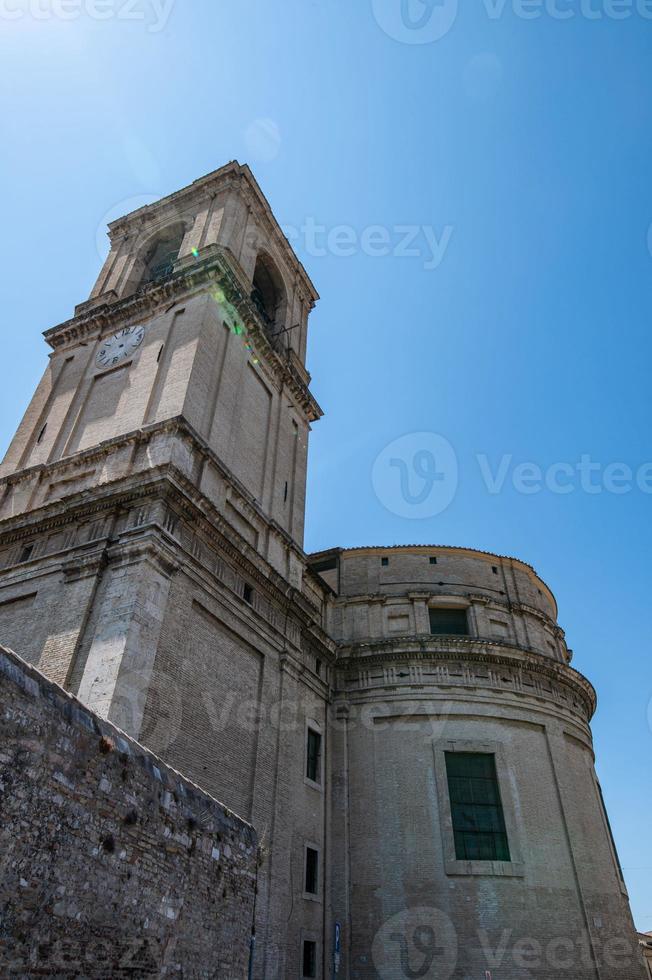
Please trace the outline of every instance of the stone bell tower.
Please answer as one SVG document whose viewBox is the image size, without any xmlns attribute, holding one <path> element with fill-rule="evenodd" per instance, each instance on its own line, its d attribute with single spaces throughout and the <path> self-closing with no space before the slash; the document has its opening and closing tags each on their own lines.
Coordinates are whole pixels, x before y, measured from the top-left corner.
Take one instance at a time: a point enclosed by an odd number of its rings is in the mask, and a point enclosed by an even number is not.
<svg viewBox="0 0 652 980">
<path fill-rule="evenodd" d="M 109 229 L 111 250 L 89 299 L 77 307 L 73 318 L 45 333 L 52 353 L 45 373 L 0 469 L 0 639 L 101 715 L 116 723 L 256 826 L 260 836 L 274 844 L 264 849 L 258 909 L 263 949 L 256 968 L 269 977 L 283 974 L 286 947 L 299 949 L 302 935 L 320 931 L 322 914 L 317 904 L 292 904 L 291 883 L 302 879 L 305 840 L 321 848 L 325 830 L 323 790 L 305 781 L 305 729 L 318 734 L 324 752 L 326 683 L 335 648 L 321 627 L 323 593 L 309 570 L 302 550 L 308 433 L 322 413 L 311 394 L 305 364 L 308 318 L 318 296 L 248 168 L 233 162 L 174 194 L 114 222 Z M 289 743 L 269 712 L 291 706 L 301 736 Z M 294 821 L 277 826 L 277 799 L 294 799 Z"/>
</svg>

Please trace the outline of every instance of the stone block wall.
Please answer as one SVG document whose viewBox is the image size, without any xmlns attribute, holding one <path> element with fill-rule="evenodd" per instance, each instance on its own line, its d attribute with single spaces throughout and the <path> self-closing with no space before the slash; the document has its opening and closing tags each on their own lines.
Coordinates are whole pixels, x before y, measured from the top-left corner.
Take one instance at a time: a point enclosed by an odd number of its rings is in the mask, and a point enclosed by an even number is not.
<svg viewBox="0 0 652 980">
<path fill-rule="evenodd" d="M 0 977 L 75 976 L 118 979 L 124 977 L 245 978 L 247 973 L 257 878 L 257 840 L 254 830 L 194 785 L 7 650 L 0 648 Z"/>
</svg>

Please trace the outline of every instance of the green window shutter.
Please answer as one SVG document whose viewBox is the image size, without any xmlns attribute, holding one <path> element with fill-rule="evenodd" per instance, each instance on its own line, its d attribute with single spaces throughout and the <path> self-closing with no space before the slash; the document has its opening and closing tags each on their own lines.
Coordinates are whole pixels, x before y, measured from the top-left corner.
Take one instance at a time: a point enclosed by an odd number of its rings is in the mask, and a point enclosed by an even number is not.
<svg viewBox="0 0 652 980">
<path fill-rule="evenodd" d="M 458 860 L 510 861 L 511 859 L 497 777 L 494 755 L 478 753 L 458 753 L 450 752 L 445 754 L 456 855 Z"/>
<path fill-rule="evenodd" d="M 436 608 L 429 609 L 430 619 L 430 633 L 436 635 L 469 635 L 467 612 L 465 609 L 456 609 Z"/>
</svg>

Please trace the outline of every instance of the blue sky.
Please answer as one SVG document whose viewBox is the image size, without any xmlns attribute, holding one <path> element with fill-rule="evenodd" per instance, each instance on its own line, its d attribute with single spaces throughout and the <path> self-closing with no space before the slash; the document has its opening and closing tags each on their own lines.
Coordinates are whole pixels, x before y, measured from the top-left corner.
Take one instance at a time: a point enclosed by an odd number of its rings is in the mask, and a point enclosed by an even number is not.
<svg viewBox="0 0 652 980">
<path fill-rule="evenodd" d="M 46 362 L 41 331 L 67 318 L 91 288 L 103 257 L 105 221 L 177 188 L 233 158 L 250 163 L 282 224 L 297 230 L 294 243 L 323 298 L 313 316 L 309 360 L 316 395 L 328 414 L 313 430 L 306 548 L 411 542 L 464 544 L 530 561 L 554 589 L 577 667 L 595 683 L 601 700 L 594 726 L 598 766 L 639 928 L 652 930 L 652 858 L 648 855 L 652 718 L 650 585 L 651 481 L 650 396 L 652 261 L 647 232 L 652 221 L 652 24 L 634 4 L 619 21 L 606 0 L 561 0 L 540 9 L 494 0 L 428 9 L 418 0 L 410 0 L 411 28 L 400 17 L 400 0 L 174 0 L 140 0 L 128 9 L 122 0 L 68 0 L 55 17 L 49 0 L 4 0 L 0 5 L 0 169 L 5 233 L 0 240 L 4 285 L 0 442 L 6 446 Z M 437 433 L 450 446 L 459 471 L 448 508 L 429 515 L 406 514 L 394 486 L 373 484 L 374 461 L 395 440 L 408 468 L 427 441 L 420 433 Z M 504 483 L 492 494 L 483 476 L 501 469 Z"/>
</svg>

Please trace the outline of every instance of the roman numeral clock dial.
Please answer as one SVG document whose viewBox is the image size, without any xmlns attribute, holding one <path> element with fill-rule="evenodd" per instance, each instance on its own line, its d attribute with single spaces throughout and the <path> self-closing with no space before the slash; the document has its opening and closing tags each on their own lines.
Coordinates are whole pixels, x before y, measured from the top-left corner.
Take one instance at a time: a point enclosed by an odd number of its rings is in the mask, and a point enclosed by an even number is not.
<svg viewBox="0 0 652 980">
<path fill-rule="evenodd" d="M 144 338 L 145 330 L 144 326 L 132 326 L 125 328 L 104 341 L 96 357 L 97 366 L 106 368 L 113 367 L 129 359 L 140 346 Z"/>
</svg>

